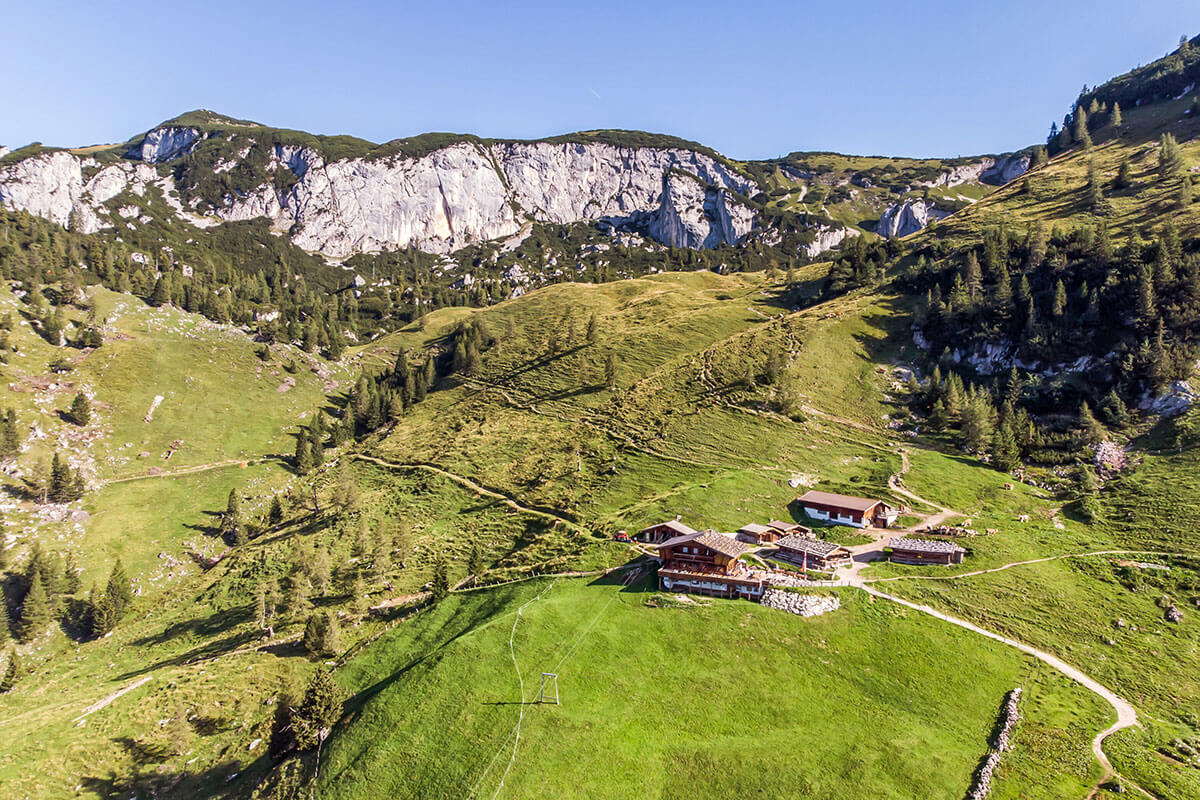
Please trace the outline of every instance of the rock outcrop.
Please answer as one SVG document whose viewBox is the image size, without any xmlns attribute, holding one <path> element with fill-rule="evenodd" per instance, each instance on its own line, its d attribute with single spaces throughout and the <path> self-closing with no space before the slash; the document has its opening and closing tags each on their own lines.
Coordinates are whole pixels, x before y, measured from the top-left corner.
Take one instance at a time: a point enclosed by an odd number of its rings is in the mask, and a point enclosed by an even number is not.
<svg viewBox="0 0 1200 800">
<path fill-rule="evenodd" d="M 195 128 L 185 127 L 161 127 L 147 133 L 140 144 L 134 147 L 128 155 L 147 163 L 159 163 L 172 160 L 189 152 L 201 138 L 201 131 Z"/>
<path fill-rule="evenodd" d="M 979 182 L 991 185 L 1002 185 L 1018 177 L 1029 169 L 1030 155 L 1017 153 L 996 158 L 988 156 L 976 162 L 954 166 L 934 179 L 920 184 L 931 187 L 937 186 L 952 187 L 974 182 Z"/>
<path fill-rule="evenodd" d="M 950 212 L 938 209 L 930 201 L 917 200 L 888 205 L 876 226 L 876 233 L 889 238 L 899 238 L 913 234 L 925 228 L 932 222 L 948 216 Z"/>
<path fill-rule="evenodd" d="M 859 231 L 846 227 L 834 227 L 822 225 L 815 229 L 813 241 L 801 247 L 800 253 L 810 258 L 815 258 L 820 254 L 837 246 L 847 238 L 859 235 Z"/>
<path fill-rule="evenodd" d="M 696 249 L 717 247 L 723 244 L 736 244 L 752 229 L 754 220 L 753 211 L 740 203 L 732 202 L 726 190 L 705 185 L 695 178 L 674 172 L 668 172 L 663 178 L 663 185 L 659 206 L 648 226 L 648 234 L 657 241 L 670 246 Z"/>
</svg>

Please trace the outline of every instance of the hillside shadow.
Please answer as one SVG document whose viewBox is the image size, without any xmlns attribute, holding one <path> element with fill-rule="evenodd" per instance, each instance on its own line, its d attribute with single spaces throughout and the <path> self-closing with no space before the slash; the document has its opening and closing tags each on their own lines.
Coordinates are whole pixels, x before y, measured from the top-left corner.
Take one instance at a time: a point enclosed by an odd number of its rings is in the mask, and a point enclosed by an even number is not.
<svg viewBox="0 0 1200 800">
<path fill-rule="evenodd" d="M 227 759 L 209 768 L 193 770 L 175 770 L 155 768 L 167 758 L 161 751 L 151 752 L 146 746 L 125 737 L 114 739 L 130 756 L 135 766 L 132 775 L 122 776 L 111 772 L 106 776 L 85 776 L 80 779 L 80 788 L 99 797 L 161 797 L 165 795 L 203 799 L 227 796 L 229 780 L 240 772 L 268 769 L 270 763 L 265 754 L 250 765 L 243 766 L 236 761 Z"/>
</svg>

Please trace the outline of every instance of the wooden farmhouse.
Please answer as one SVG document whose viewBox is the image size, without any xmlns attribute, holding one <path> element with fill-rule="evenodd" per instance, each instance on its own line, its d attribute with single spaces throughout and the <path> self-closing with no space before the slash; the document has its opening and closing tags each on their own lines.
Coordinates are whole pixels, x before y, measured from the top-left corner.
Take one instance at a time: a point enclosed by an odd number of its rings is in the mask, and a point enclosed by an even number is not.
<svg viewBox="0 0 1200 800">
<path fill-rule="evenodd" d="M 779 538 L 784 536 L 795 535 L 812 537 L 812 529 L 797 523 L 777 520 L 773 520 L 767 523 L 767 527 L 774 529 L 779 533 Z"/>
<path fill-rule="evenodd" d="M 831 571 L 851 563 L 852 555 L 847 548 L 833 543 L 792 534 L 776 542 L 778 549 L 774 556 L 799 566 L 825 571 Z"/>
<path fill-rule="evenodd" d="M 679 516 L 674 519 L 646 527 L 639 531 L 637 535 L 638 540 L 653 544 L 658 544 L 679 536 L 693 535 L 699 532 L 681 522 Z"/>
<path fill-rule="evenodd" d="M 764 525 L 756 523 L 749 523 L 738 530 L 738 539 L 751 544 L 757 544 L 772 543 L 778 540 L 781 535 L 779 531 L 769 525 Z"/>
<path fill-rule="evenodd" d="M 894 538 L 889 541 L 887 548 L 891 562 L 906 564 L 938 564 L 949 565 L 962 563 L 966 550 L 953 542 L 938 540 L 930 540 L 911 538 Z"/>
<path fill-rule="evenodd" d="M 888 527 L 894 523 L 898 517 L 898 510 L 887 505 L 883 501 L 818 491 L 810 491 L 798 498 L 797 502 L 811 518 L 854 527 Z"/>
<path fill-rule="evenodd" d="M 659 570 L 660 588 L 665 591 L 695 593 L 728 598 L 738 597 L 758 601 L 766 587 L 766 583 L 738 559 L 749 550 L 748 546 L 727 535 L 711 531 L 703 531 L 677 536 L 658 545 L 658 551 L 662 564 Z"/>
</svg>

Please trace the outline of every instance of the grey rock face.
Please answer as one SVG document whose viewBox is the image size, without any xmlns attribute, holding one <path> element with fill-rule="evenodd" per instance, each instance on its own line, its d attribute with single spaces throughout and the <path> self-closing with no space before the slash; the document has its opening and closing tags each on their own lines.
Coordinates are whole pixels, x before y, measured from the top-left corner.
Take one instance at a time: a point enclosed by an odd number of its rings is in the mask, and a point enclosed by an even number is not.
<svg viewBox="0 0 1200 800">
<path fill-rule="evenodd" d="M 130 156 L 149 163 L 159 163 L 172 160 L 189 152 L 201 138 L 201 131 L 195 128 L 173 127 L 163 127 L 148 132 L 141 143 L 131 151 Z"/>
<path fill-rule="evenodd" d="M 822 225 L 816 229 L 814 241 L 801 247 L 801 253 L 810 258 L 814 258 L 820 254 L 837 246 L 847 238 L 859 235 L 859 231 L 846 227 L 831 227 Z"/>
<path fill-rule="evenodd" d="M 920 200 L 888 205 L 876 226 L 876 233 L 889 238 L 899 238 L 910 235 L 925 228 L 933 221 L 949 216 L 949 212 L 938 209 L 931 203 Z"/>
</svg>

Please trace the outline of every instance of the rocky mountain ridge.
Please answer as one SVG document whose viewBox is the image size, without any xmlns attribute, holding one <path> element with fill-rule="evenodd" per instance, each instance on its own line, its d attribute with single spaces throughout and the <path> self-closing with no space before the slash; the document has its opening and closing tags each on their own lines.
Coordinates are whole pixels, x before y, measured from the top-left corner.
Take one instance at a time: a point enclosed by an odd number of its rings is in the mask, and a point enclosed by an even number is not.
<svg viewBox="0 0 1200 800">
<path fill-rule="evenodd" d="M 764 198 L 763 187 L 735 164 L 701 147 L 623 145 L 605 141 L 490 141 L 461 137 L 424 152 L 344 157 L 327 154 L 318 147 L 273 140 L 262 126 L 230 122 L 226 127 L 165 123 L 106 157 L 64 150 L 42 151 L 0 165 L 0 202 L 87 234 L 130 225 L 132 199 L 160 196 L 177 220 L 201 228 L 228 222 L 266 220 L 276 234 L 287 234 L 296 246 L 338 261 L 356 255 L 410 247 L 433 253 L 450 253 L 474 243 L 513 237 L 529 222 L 558 224 L 601 223 L 616 231 L 639 233 L 668 246 L 702 249 L 741 244 L 770 225 L 752 198 Z M 948 170 L 935 180 L 943 186 L 1020 174 L 1029 162 L 1020 156 L 987 158 Z M 796 255 L 814 257 L 857 232 L 817 222 L 812 223 L 812 241 L 798 246 Z M 896 212 L 905 218 L 887 235 L 906 235 L 928 218 L 913 207 Z"/>
</svg>

